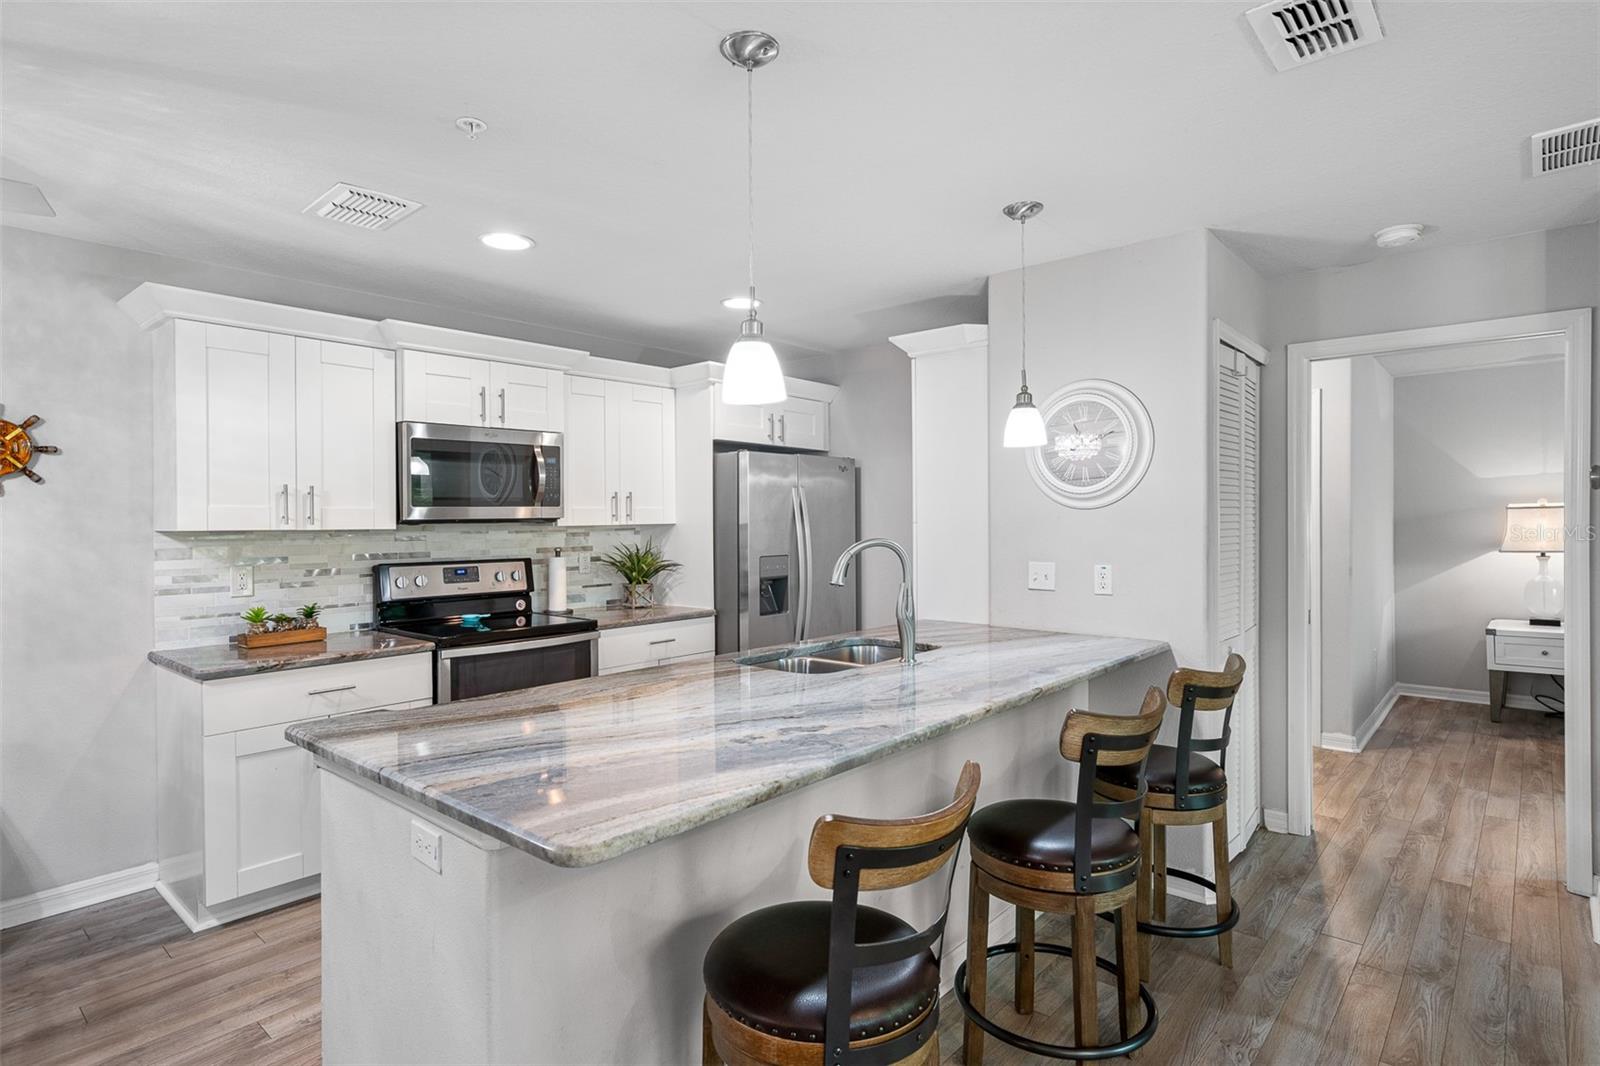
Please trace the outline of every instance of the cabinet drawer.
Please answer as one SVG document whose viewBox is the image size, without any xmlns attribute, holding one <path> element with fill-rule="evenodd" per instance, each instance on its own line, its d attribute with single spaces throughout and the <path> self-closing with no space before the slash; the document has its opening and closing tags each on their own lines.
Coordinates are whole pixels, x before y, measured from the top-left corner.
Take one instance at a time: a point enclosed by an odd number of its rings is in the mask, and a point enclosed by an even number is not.
<svg viewBox="0 0 1600 1066">
<path fill-rule="evenodd" d="M 1547 669 L 1554 674 L 1564 670 L 1564 643 L 1558 640 L 1542 640 L 1534 638 L 1495 636 L 1495 659 L 1497 664 L 1514 667 Z"/>
<path fill-rule="evenodd" d="M 430 699 L 433 691 L 432 655 L 417 654 L 336 664 L 211 681 L 203 685 L 203 733 L 210 735 Z"/>
<path fill-rule="evenodd" d="M 714 620 L 709 618 L 627 627 L 601 632 L 599 644 L 599 668 L 603 672 L 654 666 L 665 660 L 689 657 L 713 652 L 715 644 Z"/>
</svg>

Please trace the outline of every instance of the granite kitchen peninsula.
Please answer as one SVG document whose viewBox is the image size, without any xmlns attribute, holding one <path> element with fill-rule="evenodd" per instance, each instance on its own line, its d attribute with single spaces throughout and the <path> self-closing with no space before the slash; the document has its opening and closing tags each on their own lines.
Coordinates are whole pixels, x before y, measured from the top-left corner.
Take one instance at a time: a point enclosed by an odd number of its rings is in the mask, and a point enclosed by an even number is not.
<svg viewBox="0 0 1600 1066">
<path fill-rule="evenodd" d="M 726 922 L 761 905 L 823 895 L 806 876 L 805 844 L 814 820 L 829 812 L 895 818 L 943 806 L 966 759 L 983 764 L 982 803 L 1018 796 L 1069 795 L 1071 777 L 1055 743 L 1066 709 L 1084 705 L 1089 681 L 1145 659 L 1157 681 L 1171 663 L 1165 642 L 924 621 L 916 666 L 895 661 L 808 675 L 746 664 L 761 653 L 747 653 L 423 708 L 356 714 L 293 726 L 287 736 L 313 754 L 320 769 L 323 855 L 323 1055 L 328 1062 L 680 1063 L 699 1060 L 703 952 Z M 914 887 L 873 901 L 911 915 L 922 903 Z M 952 913 L 963 913 L 966 876 L 958 872 Z M 956 936 L 943 946 L 948 963 L 962 950 Z M 800 648 L 825 651 L 839 639 Z"/>
</svg>

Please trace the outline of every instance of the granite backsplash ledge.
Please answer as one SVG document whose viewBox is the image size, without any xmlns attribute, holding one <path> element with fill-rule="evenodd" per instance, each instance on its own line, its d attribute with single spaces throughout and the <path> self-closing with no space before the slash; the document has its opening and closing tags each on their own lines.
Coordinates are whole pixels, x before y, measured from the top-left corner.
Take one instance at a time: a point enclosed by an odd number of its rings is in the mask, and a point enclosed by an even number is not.
<svg viewBox="0 0 1600 1066">
<path fill-rule="evenodd" d="M 495 557 L 533 557 L 536 609 L 546 606 L 546 559 L 559 547 L 568 567 L 568 604 L 572 607 L 601 606 L 624 599 L 624 585 L 596 558 L 620 543 L 646 540 L 651 531 L 634 528 L 577 528 L 473 523 L 469 525 L 418 525 L 390 531 L 342 531 L 155 534 L 154 544 L 154 612 L 156 649 L 225 642 L 244 628 L 237 615 L 251 605 L 262 604 L 272 612 L 289 612 L 312 600 L 323 606 L 323 624 L 332 632 L 370 627 L 374 609 L 372 567 L 379 563 Z M 230 595 L 229 568 L 240 564 L 254 567 L 254 594 L 246 598 Z"/>
</svg>

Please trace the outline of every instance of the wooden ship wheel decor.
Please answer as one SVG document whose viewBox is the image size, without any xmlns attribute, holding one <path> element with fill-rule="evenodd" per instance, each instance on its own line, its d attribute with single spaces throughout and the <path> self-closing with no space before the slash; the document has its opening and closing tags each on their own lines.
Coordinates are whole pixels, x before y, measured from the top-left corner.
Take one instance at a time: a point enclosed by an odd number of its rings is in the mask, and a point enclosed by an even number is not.
<svg viewBox="0 0 1600 1066">
<path fill-rule="evenodd" d="M 35 443 L 29 431 L 41 421 L 40 416 L 32 415 L 19 424 L 0 418 L 0 480 L 19 473 L 36 483 L 42 483 L 43 479 L 29 465 L 36 455 L 59 453 L 59 448 Z M 0 495 L 4 492 L 3 485 L 0 485 Z"/>
</svg>

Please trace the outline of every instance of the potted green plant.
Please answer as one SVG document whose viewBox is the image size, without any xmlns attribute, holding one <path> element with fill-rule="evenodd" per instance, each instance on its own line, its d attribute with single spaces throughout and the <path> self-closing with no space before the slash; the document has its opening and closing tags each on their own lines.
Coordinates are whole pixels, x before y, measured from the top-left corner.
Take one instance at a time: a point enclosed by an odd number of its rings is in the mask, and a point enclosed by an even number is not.
<svg viewBox="0 0 1600 1066">
<path fill-rule="evenodd" d="M 601 562 L 615 571 L 626 584 L 626 607 L 637 608 L 652 605 L 654 593 L 653 583 L 661 575 L 680 568 L 681 564 L 667 558 L 652 540 L 642 544 L 617 545 L 600 558 Z"/>
<path fill-rule="evenodd" d="M 253 635 L 267 633 L 270 617 L 266 608 L 260 605 L 256 605 L 243 612 L 240 616 L 247 624 L 247 632 Z"/>
<path fill-rule="evenodd" d="M 293 628 L 295 624 L 294 616 L 284 613 L 278 613 L 271 616 L 270 621 L 274 631 L 284 631 Z"/>
<path fill-rule="evenodd" d="M 313 602 L 301 606 L 298 610 L 299 617 L 298 624 L 299 628 L 309 629 L 317 626 L 321 608 L 319 604 Z"/>
</svg>

